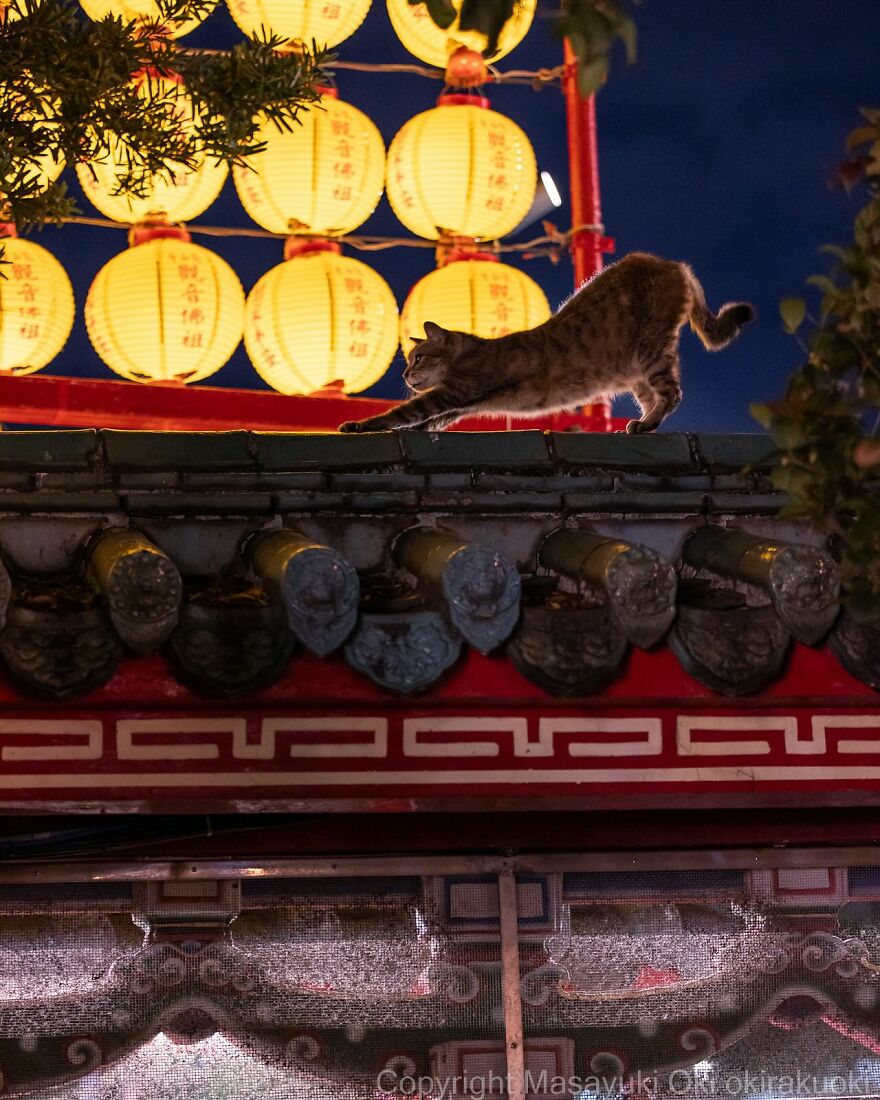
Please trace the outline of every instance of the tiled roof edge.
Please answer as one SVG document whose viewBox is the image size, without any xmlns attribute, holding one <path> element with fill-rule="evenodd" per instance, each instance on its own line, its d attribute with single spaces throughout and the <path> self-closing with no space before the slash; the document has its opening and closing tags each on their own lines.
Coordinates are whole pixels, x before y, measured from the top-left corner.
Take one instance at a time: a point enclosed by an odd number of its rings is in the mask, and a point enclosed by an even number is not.
<svg viewBox="0 0 880 1100">
<path fill-rule="evenodd" d="M 399 467 L 422 471 L 477 470 L 561 472 L 593 467 L 678 475 L 737 471 L 746 466 L 765 470 L 772 461 L 773 446 L 768 436 L 757 434 L 668 433 L 644 435 L 526 431 L 471 433 L 417 431 L 355 435 L 237 431 L 189 433 L 83 429 L 77 430 L 15 431 L 0 433 L 0 469 L 42 471 L 124 470 L 209 471 L 353 471 Z"/>
</svg>

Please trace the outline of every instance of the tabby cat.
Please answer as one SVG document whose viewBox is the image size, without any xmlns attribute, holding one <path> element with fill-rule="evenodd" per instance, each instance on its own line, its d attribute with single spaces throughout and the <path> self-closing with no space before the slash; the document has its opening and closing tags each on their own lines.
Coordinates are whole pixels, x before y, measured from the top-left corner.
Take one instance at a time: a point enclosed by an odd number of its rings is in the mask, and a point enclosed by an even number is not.
<svg viewBox="0 0 880 1100">
<path fill-rule="evenodd" d="M 627 432 L 653 432 L 681 401 L 678 348 L 680 331 L 687 321 L 708 350 L 724 348 L 755 315 L 750 303 L 726 303 L 716 315 L 708 309 L 701 285 L 687 264 L 634 252 L 610 266 L 581 287 L 554 316 L 536 328 L 488 340 L 425 322 L 425 338 L 411 350 L 403 378 L 416 396 L 380 415 L 339 425 L 340 432 L 365 432 L 404 428 L 439 429 L 464 416 L 483 413 L 531 415 L 566 409 L 619 393 L 632 392 L 642 411 L 641 419 L 629 421 Z"/>
</svg>

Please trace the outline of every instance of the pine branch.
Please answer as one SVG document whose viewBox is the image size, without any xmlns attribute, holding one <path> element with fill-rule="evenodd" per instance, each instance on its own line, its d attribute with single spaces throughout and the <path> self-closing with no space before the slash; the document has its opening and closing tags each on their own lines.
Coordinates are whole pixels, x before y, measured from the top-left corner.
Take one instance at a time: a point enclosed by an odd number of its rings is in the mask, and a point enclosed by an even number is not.
<svg viewBox="0 0 880 1100">
<path fill-rule="evenodd" d="M 72 0 L 10 0 L 18 18 L 0 21 L 0 190 L 4 207 L 0 215 L 22 227 L 57 220 L 76 211 L 62 185 L 44 186 L 47 167 L 108 158 L 122 148 L 123 171 L 119 175 L 118 193 L 144 194 L 152 179 L 195 167 L 204 156 L 234 164 L 260 149 L 255 118 L 263 111 L 280 126 L 294 126 L 302 108 L 318 99 L 317 87 L 332 56 L 325 51 L 279 52 L 281 38 L 247 39 L 227 54 L 209 55 L 185 52 L 161 32 L 163 25 L 208 12 L 215 0 L 157 0 L 157 19 L 140 24 L 109 15 L 100 22 L 90 22 Z M 180 86 L 165 77 L 180 77 L 194 107 L 194 125 L 191 133 L 179 126 Z"/>
</svg>

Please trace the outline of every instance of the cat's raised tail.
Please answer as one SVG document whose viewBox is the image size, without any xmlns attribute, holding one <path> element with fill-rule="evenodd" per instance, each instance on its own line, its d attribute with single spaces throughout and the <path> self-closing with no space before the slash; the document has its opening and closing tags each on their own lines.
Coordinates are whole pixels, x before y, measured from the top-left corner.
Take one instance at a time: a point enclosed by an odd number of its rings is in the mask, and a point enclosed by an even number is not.
<svg viewBox="0 0 880 1100">
<path fill-rule="evenodd" d="M 741 328 L 755 318 L 755 311 L 752 305 L 746 302 L 727 303 L 715 314 L 708 308 L 702 286 L 692 271 L 686 264 L 682 264 L 682 270 L 691 292 L 691 301 L 689 319 L 691 327 L 708 350 L 718 350 L 723 348 L 739 335 Z"/>
</svg>

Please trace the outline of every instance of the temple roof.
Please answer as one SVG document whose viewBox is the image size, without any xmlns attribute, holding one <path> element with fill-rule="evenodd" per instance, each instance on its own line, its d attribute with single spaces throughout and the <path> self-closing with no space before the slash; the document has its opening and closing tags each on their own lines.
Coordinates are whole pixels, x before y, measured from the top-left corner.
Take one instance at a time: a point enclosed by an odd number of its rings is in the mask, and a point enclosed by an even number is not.
<svg viewBox="0 0 880 1100">
<path fill-rule="evenodd" d="M 297 645 L 323 656 L 339 649 L 353 668 L 388 691 L 406 694 L 428 690 L 467 648 L 507 655 L 520 671 L 553 695 L 590 695 L 615 679 L 629 648 L 670 647 L 691 676 L 720 694 L 741 695 L 759 691 L 779 675 L 792 642 L 829 646 L 850 674 L 880 687 L 880 631 L 838 614 L 838 569 L 820 534 L 777 515 L 786 498 L 769 481 L 772 444 L 762 435 L 406 432 L 357 435 L 246 432 L 176 433 L 81 430 L 0 433 L 0 550 L 7 573 L 0 578 L 0 607 L 5 616 L 0 655 L 12 680 L 27 691 L 57 699 L 105 684 L 128 656 L 163 649 L 181 680 L 207 695 L 246 696 L 281 676 Z"/>
</svg>

